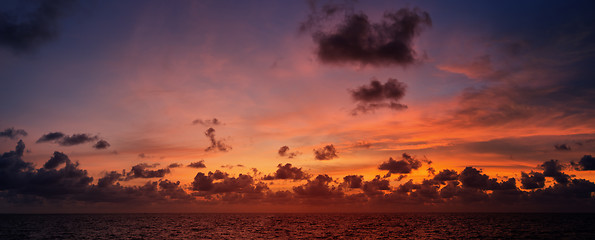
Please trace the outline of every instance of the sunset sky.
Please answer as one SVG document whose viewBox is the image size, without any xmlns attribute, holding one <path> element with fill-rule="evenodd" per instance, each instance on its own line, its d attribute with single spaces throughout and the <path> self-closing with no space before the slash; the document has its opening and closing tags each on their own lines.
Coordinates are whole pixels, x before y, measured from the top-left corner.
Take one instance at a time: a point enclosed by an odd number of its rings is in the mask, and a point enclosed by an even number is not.
<svg viewBox="0 0 595 240">
<path fill-rule="evenodd" d="M 595 3 L 588 1 L 210 1 L 0 1 L 0 151 L 0 212 L 269 211 L 589 211 L 595 209 L 595 77 Z"/>
</svg>

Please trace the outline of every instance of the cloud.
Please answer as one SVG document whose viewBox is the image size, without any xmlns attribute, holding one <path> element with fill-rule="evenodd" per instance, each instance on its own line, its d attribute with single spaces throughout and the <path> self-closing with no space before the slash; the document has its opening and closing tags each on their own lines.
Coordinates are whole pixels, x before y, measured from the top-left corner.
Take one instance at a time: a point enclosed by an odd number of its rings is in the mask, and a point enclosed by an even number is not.
<svg viewBox="0 0 595 240">
<path fill-rule="evenodd" d="M 66 11 L 72 4 L 74 0 L 41 0 L 35 9 L 27 13 L 19 12 L 15 11 L 11 12 L 0 12 L 0 46 L 8 48 L 17 53 L 30 51 L 35 49 L 44 43 L 52 39 L 57 35 L 58 24 L 58 19 L 63 16 Z M 22 7 L 24 4 L 18 4 Z"/>
<path fill-rule="evenodd" d="M 304 180 L 309 179 L 310 175 L 303 171 L 302 172 L 302 168 L 293 167 L 292 164 L 288 163 L 284 165 L 278 164 L 278 168 L 276 172 L 274 174 L 263 177 L 263 180 L 273 180 L 284 179 L 282 180 L 290 179 L 295 181 L 300 180 Z"/>
<path fill-rule="evenodd" d="M 551 161 L 547 161 L 540 165 L 540 167 L 544 169 L 543 174 L 546 177 L 553 177 L 555 181 L 559 183 L 564 184 L 568 183 L 570 179 L 570 176 L 560 171 L 565 167 L 561 164 L 560 164 L 558 160 L 549 160 Z"/>
<path fill-rule="evenodd" d="M 420 168 L 422 165 L 421 161 L 420 161 L 405 153 L 402 154 L 402 159 L 397 161 L 398 160 L 394 160 L 391 156 L 387 162 L 383 162 L 378 168 L 380 170 L 387 170 L 391 174 L 406 174 L 411 173 L 412 170 L 416 170 Z"/>
<path fill-rule="evenodd" d="M 522 188 L 526 189 L 530 189 L 543 188 L 545 185 L 545 176 L 541 173 L 532 171 L 528 174 L 524 172 L 521 172 L 521 180 Z"/>
<path fill-rule="evenodd" d="M 241 174 L 236 177 L 230 177 L 230 175 L 223 172 L 217 171 L 214 173 L 210 172 L 206 175 L 199 171 L 191 184 L 191 190 L 198 191 L 199 195 L 206 196 L 217 194 L 223 194 L 234 193 L 252 195 L 260 195 L 268 190 L 268 186 L 261 182 L 255 182 L 253 176 Z"/>
<path fill-rule="evenodd" d="M 327 145 L 321 148 L 315 149 L 314 150 L 315 159 L 320 160 L 330 160 L 338 157 L 337 152 L 335 148 L 332 144 L 328 145 Z"/>
<path fill-rule="evenodd" d="M 43 167 L 46 169 L 53 169 L 57 167 L 61 164 L 65 163 L 70 162 L 70 159 L 65 154 L 58 152 L 54 152 L 54 155 L 45 163 Z"/>
<path fill-rule="evenodd" d="M 367 15 L 363 13 L 354 13 L 343 8 L 328 5 L 318 16 L 316 12 L 310 15 L 308 21 L 301 25 L 301 30 L 311 30 L 313 39 L 317 47 L 316 52 L 317 57 L 324 63 L 331 64 L 358 63 L 364 65 L 384 66 L 393 65 L 406 66 L 419 61 L 417 54 L 413 47 L 413 39 L 420 34 L 422 30 L 432 24 L 430 16 L 427 12 L 416 9 L 403 8 L 397 11 L 386 11 L 379 23 L 371 23 Z M 338 12 L 344 12 L 344 20 L 332 29 L 324 29 L 326 20 L 333 17 Z"/>
<path fill-rule="evenodd" d="M 439 173 L 435 175 L 433 179 L 442 183 L 443 184 L 447 181 L 451 181 L 458 180 L 459 175 L 458 174 L 455 170 L 446 169 L 439 172 Z"/>
<path fill-rule="evenodd" d="M 405 96 L 406 85 L 396 79 L 389 78 L 384 84 L 375 79 L 372 79 L 369 85 L 364 85 L 354 90 L 350 90 L 351 97 L 357 104 L 356 108 L 352 110 L 352 115 L 356 115 L 359 113 L 363 113 L 372 112 L 377 109 L 382 108 L 386 108 L 394 110 L 400 110 L 405 109 L 408 107 L 398 102 Z"/>
<path fill-rule="evenodd" d="M 72 146 L 97 141 L 92 147 L 96 149 L 106 149 L 111 146 L 106 140 L 101 139 L 97 136 L 93 136 L 89 134 L 77 134 L 67 135 L 61 132 L 51 132 L 41 136 L 36 142 L 37 143 L 53 142 L 58 144 L 62 146 Z"/>
<path fill-rule="evenodd" d="M 177 163 L 172 163 L 170 164 L 169 164 L 167 168 L 176 168 L 183 167 L 183 164 Z"/>
<path fill-rule="evenodd" d="M 197 162 L 193 162 L 187 165 L 187 167 L 194 168 L 206 168 L 206 166 L 204 162 L 204 160 L 201 160 Z"/>
<path fill-rule="evenodd" d="M 220 125 L 222 124 L 222 122 L 216 118 L 212 118 L 214 119 L 196 119 L 192 121 L 192 124 L 195 125 L 199 124 L 208 127 Z"/>
<path fill-rule="evenodd" d="M 67 135 L 61 138 L 57 143 L 63 146 L 72 146 L 94 141 L 98 139 L 98 137 L 96 136 L 92 136 L 88 134 L 74 134 L 70 136 Z"/>
<path fill-rule="evenodd" d="M 363 180 L 363 176 L 361 175 L 348 175 L 343 178 L 343 185 L 347 187 L 348 188 L 361 188 L 362 186 Z"/>
<path fill-rule="evenodd" d="M 45 142 L 56 141 L 60 139 L 66 135 L 60 132 L 51 132 L 41 136 L 36 142 L 37 143 L 41 143 Z"/>
<path fill-rule="evenodd" d="M 584 155 L 578 163 L 571 162 L 571 164 L 574 168 L 575 170 L 584 171 L 590 171 L 595 170 L 595 158 L 590 155 Z"/>
<path fill-rule="evenodd" d="M 108 171 L 94 183 L 86 170 L 80 168 L 78 163 L 73 163 L 65 154 L 57 152 L 45 163 L 43 168 L 35 169 L 31 163 L 22 160 L 25 144 L 19 140 L 14 150 L 0 155 L 0 201 L 5 207 L 24 206 L 29 207 L 35 204 L 51 204 L 39 206 L 69 206 L 73 203 L 83 209 L 89 209 L 95 203 L 108 203 L 125 205 L 113 205 L 129 209 L 145 204 L 153 207 L 157 204 L 165 206 L 172 206 L 176 203 L 207 204 L 221 204 L 225 203 L 238 204 L 270 204 L 293 208 L 304 205 L 315 205 L 336 209 L 368 209 L 376 211 L 387 211 L 394 210 L 396 206 L 406 206 L 408 210 L 417 209 L 451 211 L 461 210 L 473 211 L 546 211 L 553 209 L 564 211 L 575 211 L 589 209 L 594 206 L 591 198 L 595 192 L 595 183 L 585 179 L 580 179 L 570 176 L 566 183 L 555 182 L 549 187 L 544 186 L 544 178 L 552 172 L 560 172 L 564 164 L 551 160 L 541 165 L 545 173 L 532 172 L 528 173 L 521 172 L 521 187 L 532 191 L 523 191 L 518 188 L 514 178 L 499 181 L 472 167 L 466 167 L 456 179 L 457 171 L 448 169 L 440 171 L 433 179 L 424 179 L 419 182 L 411 180 L 397 186 L 391 185 L 391 181 L 377 176 L 369 181 L 365 181 L 362 175 L 346 175 L 340 183 L 325 174 L 320 174 L 303 184 L 284 189 L 271 190 L 266 183 L 252 176 L 242 174 L 235 176 L 218 170 L 206 173 L 198 172 L 187 190 L 179 181 L 165 179 L 132 186 L 122 186 L 119 181 L 126 181 L 131 175 L 143 177 L 156 176 L 159 170 L 152 170 L 159 164 L 138 164 L 129 173 L 113 171 Z M 285 174 L 286 179 L 299 178 L 299 170 L 288 164 L 278 164 L 279 172 L 269 175 L 279 179 Z M 25 198 L 35 201 L 23 202 Z"/>
<path fill-rule="evenodd" d="M 463 187 L 472 188 L 483 190 L 499 190 L 516 189 L 516 181 L 514 178 L 510 178 L 506 181 L 502 182 L 498 182 L 496 178 L 490 178 L 487 174 L 482 174 L 481 170 L 471 167 L 467 167 L 459 174 L 459 179 Z"/>
<path fill-rule="evenodd" d="M 216 140 L 215 137 L 215 129 L 211 128 L 210 128 L 205 131 L 205 136 L 206 136 L 210 139 L 211 143 L 211 145 L 204 150 L 207 151 L 214 151 L 218 150 L 221 151 L 226 152 L 232 149 L 231 147 L 221 140 Z"/>
<path fill-rule="evenodd" d="M 97 143 L 93 145 L 93 148 L 98 149 L 106 149 L 110 147 L 111 146 L 107 141 L 103 140 L 100 140 L 96 142 Z"/>
<path fill-rule="evenodd" d="M 131 169 L 126 175 L 125 181 L 131 180 L 137 178 L 161 178 L 165 176 L 166 174 L 170 173 L 170 169 L 168 168 L 159 169 L 155 170 L 150 170 L 147 168 L 153 168 L 159 165 L 160 164 L 153 164 L 141 163 L 132 167 Z"/>
<path fill-rule="evenodd" d="M 569 145 L 565 144 L 557 144 L 553 147 L 557 150 L 562 151 L 570 151 L 571 149 L 571 147 Z"/>
<path fill-rule="evenodd" d="M 21 129 L 15 129 L 11 127 L 12 128 L 8 128 L 3 131 L 0 132 L 0 137 L 6 137 L 15 140 L 19 137 L 17 136 L 27 136 L 27 132 L 25 130 Z"/>
<path fill-rule="evenodd" d="M 295 194 L 299 197 L 320 198 L 330 198 L 339 197 L 343 196 L 343 193 L 338 187 L 328 185 L 334 180 L 326 174 L 323 175 L 319 175 L 313 180 L 309 180 L 306 184 L 294 187 L 293 190 Z"/>
<path fill-rule="evenodd" d="M 291 158 L 289 159 L 296 157 L 301 152 L 290 152 L 288 146 L 282 146 L 278 151 L 279 156 L 284 157 Z"/>
</svg>

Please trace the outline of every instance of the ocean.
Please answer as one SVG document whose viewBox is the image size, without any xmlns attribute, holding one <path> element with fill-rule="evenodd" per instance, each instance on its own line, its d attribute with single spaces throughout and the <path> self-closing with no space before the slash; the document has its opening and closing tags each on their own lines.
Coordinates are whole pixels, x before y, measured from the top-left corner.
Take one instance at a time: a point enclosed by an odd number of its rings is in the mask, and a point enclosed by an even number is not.
<svg viewBox="0 0 595 240">
<path fill-rule="evenodd" d="M 517 213 L 513 214 L 497 213 L 398 213 L 394 214 L 6 214 L 0 215 L 0 239 L 595 239 L 595 214 L 549 213 Z"/>
</svg>

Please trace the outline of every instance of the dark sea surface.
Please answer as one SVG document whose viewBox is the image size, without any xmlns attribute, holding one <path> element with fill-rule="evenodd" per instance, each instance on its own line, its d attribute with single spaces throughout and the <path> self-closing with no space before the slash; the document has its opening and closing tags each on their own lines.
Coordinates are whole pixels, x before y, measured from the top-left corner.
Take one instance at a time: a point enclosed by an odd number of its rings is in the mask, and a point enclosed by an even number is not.
<svg viewBox="0 0 595 240">
<path fill-rule="evenodd" d="M 462 213 L 438 213 L 434 214 L 422 213 L 399 213 L 397 214 L 106 214 L 26 215 L 0 215 L 0 239 L 319 239 L 378 239 L 501 239 L 595 239 L 595 214 L 542 214 Z"/>
</svg>

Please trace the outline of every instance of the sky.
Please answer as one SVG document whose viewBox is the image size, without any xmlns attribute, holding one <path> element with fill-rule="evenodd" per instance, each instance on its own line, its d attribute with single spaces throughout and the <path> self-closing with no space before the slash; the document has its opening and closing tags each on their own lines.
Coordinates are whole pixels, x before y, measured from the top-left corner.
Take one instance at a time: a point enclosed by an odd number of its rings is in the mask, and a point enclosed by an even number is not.
<svg viewBox="0 0 595 240">
<path fill-rule="evenodd" d="M 0 212 L 34 213 L 103 212 L 276 212 L 529 211 L 540 212 L 593 211 L 595 204 L 595 111 L 595 20 L 592 1 L 227 1 L 10 1 L 0 2 L 0 153 Z"/>
</svg>

